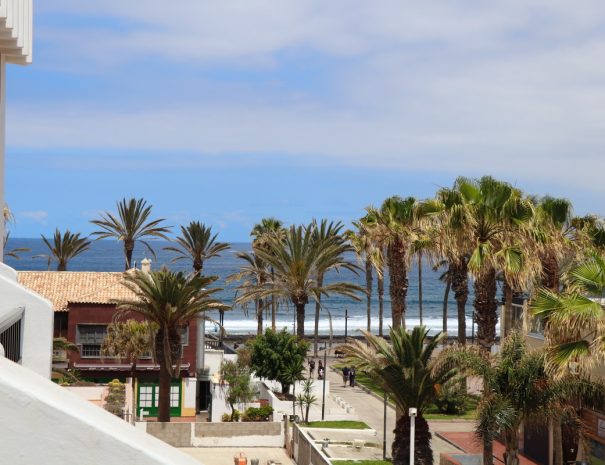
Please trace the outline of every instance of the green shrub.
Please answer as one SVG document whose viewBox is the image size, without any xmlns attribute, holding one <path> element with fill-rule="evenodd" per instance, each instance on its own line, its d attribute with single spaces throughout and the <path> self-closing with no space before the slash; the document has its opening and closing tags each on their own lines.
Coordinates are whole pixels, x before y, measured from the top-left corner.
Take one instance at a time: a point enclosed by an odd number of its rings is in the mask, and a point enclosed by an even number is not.
<svg viewBox="0 0 605 465">
<path fill-rule="evenodd" d="M 108 383 L 109 392 L 106 400 L 105 409 L 113 414 L 118 416 L 122 416 L 125 405 L 126 394 L 125 389 L 125 385 L 118 380 L 115 379 Z"/>
<path fill-rule="evenodd" d="M 462 385 L 457 383 L 443 385 L 434 402 L 439 411 L 444 414 L 459 415 L 465 413 L 465 407 L 467 399 L 467 396 Z"/>
<path fill-rule="evenodd" d="M 228 413 L 223 414 L 221 418 L 222 422 L 238 422 L 240 421 L 241 413 L 236 409 L 234 409 L 232 413 L 233 414 L 226 414 Z"/>
<path fill-rule="evenodd" d="M 256 408 L 257 407 L 249 407 L 244 413 L 242 417 L 242 421 L 249 421 L 253 422 L 258 421 L 269 421 L 270 417 L 273 413 L 273 409 L 270 405 L 267 405 Z"/>
</svg>

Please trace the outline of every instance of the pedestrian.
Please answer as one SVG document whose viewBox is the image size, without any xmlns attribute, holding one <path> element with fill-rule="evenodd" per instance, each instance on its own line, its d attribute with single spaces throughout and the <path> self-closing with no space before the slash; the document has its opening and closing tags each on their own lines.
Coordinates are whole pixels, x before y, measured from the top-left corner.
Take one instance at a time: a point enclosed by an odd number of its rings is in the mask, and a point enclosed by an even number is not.
<svg viewBox="0 0 605 465">
<path fill-rule="evenodd" d="M 349 372 L 349 383 L 351 387 L 355 387 L 355 374 L 356 376 L 355 368 L 352 368 Z"/>
<path fill-rule="evenodd" d="M 346 387 L 346 385 L 349 380 L 349 372 L 350 374 L 349 368 L 345 366 L 342 371 L 343 377 L 343 387 L 347 388 Z"/>
<path fill-rule="evenodd" d="M 323 379 L 324 375 L 324 368 L 323 364 L 321 360 L 319 360 L 318 371 L 318 379 Z"/>
<path fill-rule="evenodd" d="M 309 359 L 309 368 L 310 376 L 312 379 L 314 375 L 315 365 L 315 360 L 313 359 Z"/>
</svg>

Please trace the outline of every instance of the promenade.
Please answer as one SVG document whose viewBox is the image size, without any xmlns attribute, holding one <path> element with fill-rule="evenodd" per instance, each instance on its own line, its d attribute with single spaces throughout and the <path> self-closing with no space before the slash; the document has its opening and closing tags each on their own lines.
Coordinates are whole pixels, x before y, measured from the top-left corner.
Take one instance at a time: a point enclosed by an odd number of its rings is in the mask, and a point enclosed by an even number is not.
<svg viewBox="0 0 605 465">
<path fill-rule="evenodd" d="M 355 414 L 363 421 L 378 432 L 378 438 L 382 443 L 383 435 L 384 403 L 373 395 L 366 392 L 359 387 L 343 387 L 341 373 L 328 368 L 327 372 L 330 383 L 330 396 L 338 395 L 355 409 Z M 460 450 L 449 443 L 436 436 L 435 432 L 472 432 L 474 428 L 474 422 L 467 420 L 436 420 L 428 422 L 430 429 L 433 434 L 432 443 L 435 461 L 434 463 L 439 463 L 439 453 L 444 452 L 460 453 Z M 387 405 L 386 437 L 387 441 L 387 457 L 390 457 L 393 432 L 395 425 L 395 409 Z M 329 356 L 327 360 L 329 368 L 340 361 Z"/>
</svg>

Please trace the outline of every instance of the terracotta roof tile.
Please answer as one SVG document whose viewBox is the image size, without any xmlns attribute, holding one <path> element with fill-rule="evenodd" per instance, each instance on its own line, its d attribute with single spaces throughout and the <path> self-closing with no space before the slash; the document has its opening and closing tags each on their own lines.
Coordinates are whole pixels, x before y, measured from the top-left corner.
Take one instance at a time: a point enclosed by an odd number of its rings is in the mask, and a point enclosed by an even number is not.
<svg viewBox="0 0 605 465">
<path fill-rule="evenodd" d="M 56 312 L 68 311 L 68 303 L 82 303 L 109 304 L 115 300 L 130 299 L 134 297 L 133 293 L 123 285 L 124 273 L 120 272 L 95 272 L 19 271 L 18 276 L 19 282 L 23 285 L 51 301 Z"/>
</svg>

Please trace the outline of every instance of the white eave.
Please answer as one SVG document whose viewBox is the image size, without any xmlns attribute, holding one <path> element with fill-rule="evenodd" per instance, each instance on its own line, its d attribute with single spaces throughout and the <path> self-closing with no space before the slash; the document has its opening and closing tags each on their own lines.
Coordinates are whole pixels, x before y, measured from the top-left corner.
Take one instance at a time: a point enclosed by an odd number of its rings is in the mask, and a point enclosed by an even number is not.
<svg viewBox="0 0 605 465">
<path fill-rule="evenodd" d="M 26 65 L 32 63 L 32 43 L 33 15 L 32 6 L 33 0 L 0 0 L 0 55 L 4 56 L 7 63 L 21 64 Z"/>
</svg>

